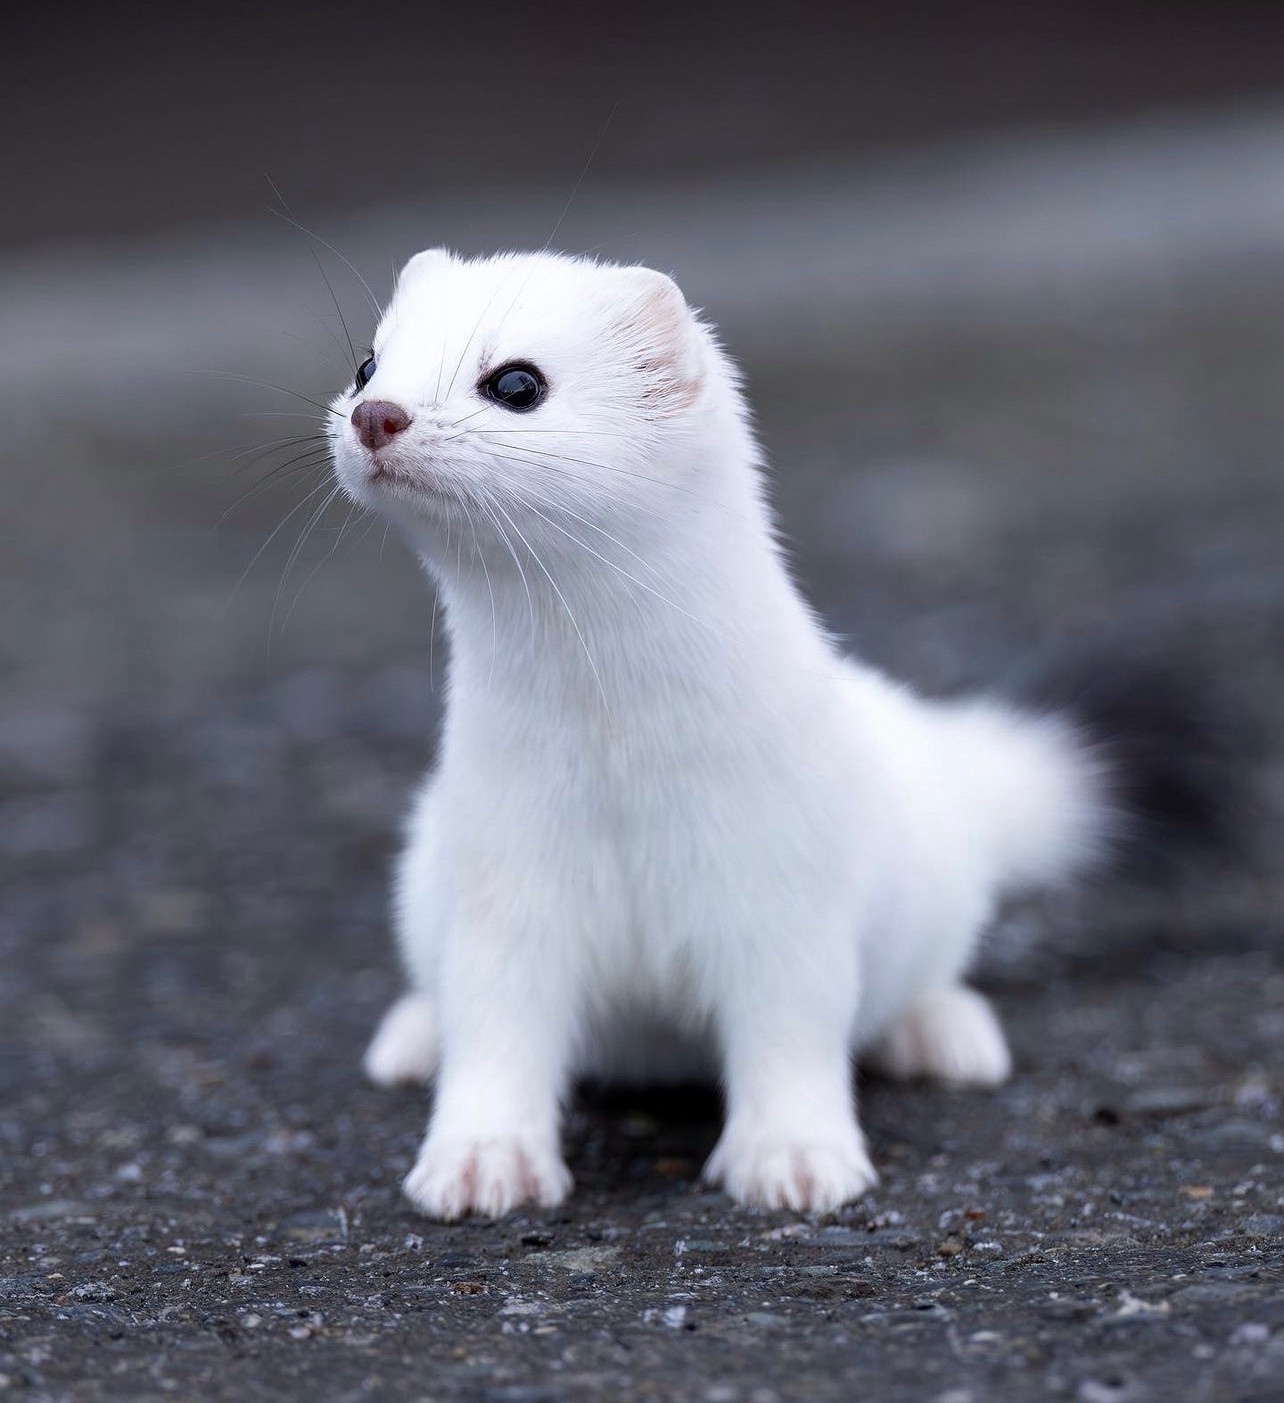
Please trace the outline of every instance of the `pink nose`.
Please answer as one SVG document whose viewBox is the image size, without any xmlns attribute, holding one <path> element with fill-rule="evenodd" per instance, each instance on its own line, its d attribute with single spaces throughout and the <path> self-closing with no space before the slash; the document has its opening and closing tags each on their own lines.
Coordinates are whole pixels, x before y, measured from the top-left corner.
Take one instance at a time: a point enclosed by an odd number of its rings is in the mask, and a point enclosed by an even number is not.
<svg viewBox="0 0 1284 1403">
<path fill-rule="evenodd" d="M 351 420 L 362 444 L 371 452 L 383 447 L 411 424 L 411 417 L 402 407 L 392 401 L 374 400 L 360 402 L 352 412 Z"/>
</svg>

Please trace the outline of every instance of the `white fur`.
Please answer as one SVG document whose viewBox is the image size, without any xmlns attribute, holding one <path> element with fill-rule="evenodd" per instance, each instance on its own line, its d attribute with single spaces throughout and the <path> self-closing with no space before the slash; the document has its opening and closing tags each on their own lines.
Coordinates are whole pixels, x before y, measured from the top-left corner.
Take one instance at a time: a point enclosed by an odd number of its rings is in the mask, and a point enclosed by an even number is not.
<svg viewBox="0 0 1284 1403">
<path fill-rule="evenodd" d="M 799 596 L 774 538 L 746 408 L 729 361 L 668 278 L 541 253 L 465 262 L 434 250 L 406 266 L 376 338 L 373 381 L 336 399 L 333 442 L 338 480 L 352 497 L 395 520 L 438 583 L 452 646 L 450 698 L 438 762 L 413 808 L 396 886 L 396 926 L 413 993 L 390 1012 L 366 1059 L 376 1081 L 438 1077 L 433 1115 L 406 1192 L 428 1214 L 444 1217 L 559 1201 L 571 1183 L 559 1151 L 559 1106 L 574 1075 L 720 1074 L 728 1100 L 725 1130 L 705 1172 L 740 1201 L 803 1210 L 834 1208 L 876 1182 L 855 1113 L 850 1059 L 875 1044 L 890 1070 L 991 1085 L 1008 1073 L 1008 1054 L 992 1012 L 959 984 L 999 896 L 1016 885 L 1060 879 L 1096 849 L 1110 820 L 1096 769 L 1067 726 L 984 701 L 928 703 L 840 653 Z M 524 415 L 487 401 L 476 388 L 491 367 L 530 360 L 548 377 L 548 399 Z M 375 456 L 361 447 L 347 416 L 361 398 L 397 401 L 414 423 Z"/>
</svg>

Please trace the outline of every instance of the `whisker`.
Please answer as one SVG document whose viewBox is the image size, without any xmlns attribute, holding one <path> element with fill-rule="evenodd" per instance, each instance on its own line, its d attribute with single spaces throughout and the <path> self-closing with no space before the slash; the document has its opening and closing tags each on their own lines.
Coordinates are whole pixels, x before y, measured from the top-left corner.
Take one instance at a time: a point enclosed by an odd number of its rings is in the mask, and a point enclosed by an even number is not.
<svg viewBox="0 0 1284 1403">
<path fill-rule="evenodd" d="M 178 372 L 179 374 L 208 375 L 228 379 L 249 385 L 273 390 L 298 399 L 334 416 L 341 419 L 345 417 L 340 411 L 300 393 L 270 382 L 266 382 L 230 372 L 212 371 Z"/>
<path fill-rule="evenodd" d="M 268 469 L 257 481 L 262 483 L 301 466 L 323 466 L 330 460 L 330 449 L 324 445 L 308 445 L 284 462 Z M 258 466 L 258 460 L 243 465 L 235 471 L 239 472 Z"/>
<path fill-rule="evenodd" d="M 437 582 L 434 592 L 433 608 L 430 627 L 429 659 L 430 689 L 436 693 L 434 665 L 435 633 L 438 617 L 441 594 L 440 584 Z M 448 515 L 446 519 L 447 527 L 446 544 L 443 556 L 448 557 L 453 526 L 453 517 Z"/>
<path fill-rule="evenodd" d="M 651 595 L 702 627 L 708 628 L 720 637 L 725 637 L 719 631 L 678 604 L 590 546 L 537 508 L 528 499 L 520 498 L 527 509 L 586 551 L 596 559 L 607 565 Z"/>
<path fill-rule="evenodd" d="M 341 484 L 336 484 L 315 511 L 304 527 L 288 555 L 274 601 L 269 621 L 269 639 L 276 630 L 276 620 L 286 584 L 294 565 L 312 533 L 342 489 Z"/>
<path fill-rule="evenodd" d="M 576 512 L 560 499 L 556 504 L 548 503 L 552 506 L 603 536 L 617 545 L 647 570 L 655 579 L 662 579 L 661 574 L 651 562 L 634 550 L 629 545 L 601 526 Z"/>
<path fill-rule="evenodd" d="M 264 456 L 275 448 L 288 445 L 295 441 L 302 442 L 315 436 L 311 435 L 299 435 L 268 442 L 264 444 L 255 444 L 239 450 L 232 449 L 226 446 L 213 449 L 201 454 L 194 455 L 177 463 L 159 466 L 154 470 L 158 474 L 172 474 L 180 470 L 222 458 L 231 463 L 254 454 Z"/>
<path fill-rule="evenodd" d="M 235 417 L 244 418 L 289 417 L 300 418 L 323 425 L 325 421 L 312 414 L 308 414 L 301 411 L 247 411 Z"/>
<path fill-rule="evenodd" d="M 740 516 L 723 502 L 680 483 L 668 481 L 610 464 L 580 458 L 531 446 L 523 447 L 508 444 L 510 448 L 516 447 L 518 451 L 536 454 L 543 458 L 550 458 L 561 462 L 574 463 L 603 471 L 608 471 L 683 492 L 729 513 L 734 516 Z M 487 431 L 473 431 L 482 434 Z"/>
<path fill-rule="evenodd" d="M 309 537 L 328 511 L 330 506 L 342 491 L 341 485 L 336 483 L 309 520 L 288 554 L 282 574 L 281 586 L 278 592 L 278 599 L 293 567 L 304 548 Z"/>
<path fill-rule="evenodd" d="M 434 394 L 434 403 L 439 405 L 441 401 L 441 380 L 448 343 L 449 331 L 449 322 L 448 318 L 443 318 L 443 327 L 442 348 L 439 358 L 436 383 Z"/>
<path fill-rule="evenodd" d="M 330 297 L 340 321 L 351 359 L 354 374 L 358 367 L 359 362 L 342 309 L 333 287 L 316 252 L 312 250 L 313 258 L 325 284 Z"/>
<path fill-rule="evenodd" d="M 276 537 L 294 515 L 300 510 L 326 486 L 324 482 L 315 487 L 290 509 L 257 550 L 229 596 L 228 607 L 248 578 L 254 567 Z"/>
<path fill-rule="evenodd" d="M 619 105 L 618 101 L 612 108 L 598 135 L 597 139 L 574 184 L 567 200 L 540 252 L 547 252 L 565 220 L 611 125 Z M 507 271 L 487 300 L 460 354 L 446 392 L 448 399 L 456 381 L 464 360 L 475 339 L 483 320 L 508 277 Z M 500 327 L 504 325 L 521 296 L 533 273 L 532 269 L 519 287 L 508 307 L 500 319 Z"/>
<path fill-rule="evenodd" d="M 332 330 L 316 312 L 312 314 L 320 329 L 324 331 L 334 344 L 339 354 L 341 364 L 347 374 L 347 360 L 342 344 Z M 279 333 L 284 337 L 296 341 L 310 351 L 316 352 L 327 349 L 317 345 L 315 341 L 290 331 L 283 330 Z"/>
<path fill-rule="evenodd" d="M 361 284 L 370 302 L 376 318 L 382 317 L 382 309 L 369 284 L 352 262 L 333 245 L 310 229 L 304 226 L 289 213 L 274 209 L 270 212 L 282 219 L 335 255 L 353 274 Z M 287 211 L 288 206 L 273 182 L 268 176 L 269 183 Z"/>
<path fill-rule="evenodd" d="M 558 598 L 579 640 L 600 693 L 608 724 L 612 724 L 612 720 L 608 698 L 598 670 L 581 629 L 563 593 L 549 570 L 509 514 L 499 502 L 495 500 L 494 505 L 509 523 L 530 554 L 533 560 L 545 575 Z"/>
<path fill-rule="evenodd" d="M 492 651 L 488 681 L 488 686 L 493 679 L 498 643 L 497 615 L 495 595 L 486 559 L 478 541 L 475 523 L 470 515 L 468 518 L 473 540 L 474 558 L 479 559 L 482 566 L 488 589 L 492 619 Z"/>
<path fill-rule="evenodd" d="M 483 511 L 494 525 L 509 552 L 519 573 L 528 603 L 531 643 L 533 648 L 536 638 L 536 618 L 532 595 L 524 568 L 508 535 L 491 506 L 488 499 L 484 496 L 478 501 Z"/>
<path fill-rule="evenodd" d="M 493 457 L 545 472 L 552 472 L 569 481 L 582 482 L 581 478 L 572 473 L 558 462 L 549 462 L 514 456 L 516 453 L 540 451 L 516 445 L 507 445 L 508 453 L 492 449 Z M 659 508 L 643 501 L 633 501 L 630 508 L 644 512 L 662 521 L 666 519 L 666 514 Z M 600 465 L 605 469 L 607 465 Z"/>
<path fill-rule="evenodd" d="M 328 554 L 316 562 L 305 578 L 287 609 L 280 625 L 280 635 L 284 635 L 295 609 L 307 588 L 329 558 Z"/>
<path fill-rule="evenodd" d="M 434 668 L 434 656 L 435 634 L 440 601 L 440 584 L 434 580 L 433 602 L 431 617 L 428 661 L 430 685 L 430 689 L 435 695 L 436 691 Z"/>
<path fill-rule="evenodd" d="M 313 471 L 325 467 L 325 459 L 319 459 L 315 461 L 291 465 L 272 470 L 234 501 L 222 514 L 217 521 L 215 529 L 222 527 L 230 516 L 244 503 L 264 493 L 273 485 L 277 478 L 287 474 L 297 476 L 309 471 Z"/>
<path fill-rule="evenodd" d="M 547 252 L 565 220 L 596 156 L 603 143 L 620 105 L 617 99 L 606 119 L 563 208 L 548 237 L 542 251 Z"/>
<path fill-rule="evenodd" d="M 276 478 L 298 471 L 324 466 L 329 458 L 329 449 L 319 446 L 309 446 L 285 462 L 270 468 L 258 478 L 247 491 L 252 491 L 269 483 Z M 238 472 L 257 465 L 257 461 L 242 465 Z"/>
<path fill-rule="evenodd" d="M 338 550 L 347 531 L 354 517 L 359 517 L 367 510 L 359 503 L 355 501 L 341 526 L 331 552 L 332 556 Z"/>
<path fill-rule="evenodd" d="M 553 227 L 540 252 L 546 254 L 565 220 L 603 142 L 619 105 L 618 100 L 608 115 L 589 154 Z M 528 272 L 508 306 L 500 317 L 499 326 L 503 327 L 520 299 L 536 270 L 533 266 Z M 483 311 L 483 317 L 498 291 L 498 286 Z M 451 388 L 455 383 L 452 375 Z"/>
<path fill-rule="evenodd" d="M 541 512 L 528 498 L 514 491 L 511 496 L 524 508 L 579 546 L 592 556 L 615 568 L 622 577 L 640 585 L 643 583 L 599 554 L 577 537 Z M 630 599 L 638 610 L 640 617 L 644 617 L 641 604 L 633 590 L 627 590 Z"/>
<path fill-rule="evenodd" d="M 461 351 L 457 363 L 446 391 L 446 397 L 449 397 L 468 351 L 471 347 L 484 318 L 502 287 L 514 269 L 510 266 L 487 300 L 478 316 L 470 334 Z"/>
<path fill-rule="evenodd" d="M 534 429 L 520 428 L 507 429 L 497 428 L 495 429 L 485 429 L 467 430 L 466 433 L 483 435 L 512 434 L 524 435 L 544 433 L 562 435 L 584 435 L 601 436 L 624 439 L 632 436 L 612 431 L 598 430 L 551 429 Z M 476 415 L 467 416 L 456 423 L 463 423 Z M 493 406 L 487 405 L 477 414 Z"/>
<path fill-rule="evenodd" d="M 365 529 L 360 536 L 356 538 L 354 545 L 359 545 L 367 540 L 373 530 L 377 525 L 380 519 L 379 514 L 367 508 L 365 509 L 367 518 L 366 522 Z"/>
<path fill-rule="evenodd" d="M 232 471 L 236 473 L 244 472 L 275 451 L 306 444 L 320 452 L 323 448 L 328 452 L 328 446 L 324 442 L 324 436 L 319 434 L 304 434 L 283 437 L 236 451 L 229 456 L 228 462 L 239 464 Z M 242 459 L 249 460 L 241 463 Z"/>
<path fill-rule="evenodd" d="M 547 505 L 565 513 L 618 545 L 657 578 L 661 578 L 654 565 L 610 532 L 574 511 L 560 498 L 555 502 L 548 502 Z M 507 461 L 522 463 L 524 460 L 506 455 L 496 455 Z M 545 465 L 531 465 L 541 467 Z"/>
<path fill-rule="evenodd" d="M 330 551 L 321 557 L 312 568 L 292 600 L 282 620 L 280 631 L 283 636 L 293 614 L 307 588 L 324 565 L 333 558 L 338 550 L 348 526 L 355 515 L 365 510 L 358 503 L 354 503 L 338 533 Z"/>
<path fill-rule="evenodd" d="M 483 405 L 478 409 L 458 420 L 451 426 L 457 430 L 460 425 L 467 422 L 492 408 L 492 405 Z M 470 433 L 481 432 L 476 430 L 465 430 L 461 433 L 456 433 L 442 442 L 451 442 Z"/>
</svg>

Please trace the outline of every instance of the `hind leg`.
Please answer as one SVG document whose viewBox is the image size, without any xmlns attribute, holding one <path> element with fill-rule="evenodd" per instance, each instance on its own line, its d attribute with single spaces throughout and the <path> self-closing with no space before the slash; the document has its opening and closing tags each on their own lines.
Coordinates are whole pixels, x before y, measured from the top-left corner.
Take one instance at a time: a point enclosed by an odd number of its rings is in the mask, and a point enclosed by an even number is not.
<svg viewBox="0 0 1284 1403">
<path fill-rule="evenodd" d="M 387 1010 L 364 1056 L 363 1067 L 370 1080 L 381 1086 L 429 1082 L 435 1074 L 439 1058 L 438 1027 L 434 1001 L 428 994 L 411 992 L 402 996 Z"/>
<path fill-rule="evenodd" d="M 898 1079 L 925 1077 L 960 1086 L 993 1087 L 1005 1081 L 1011 1073 L 1011 1057 L 999 1022 L 987 999 L 961 984 L 927 992 L 906 1008 L 867 1052 L 864 1059 L 883 1074 Z"/>
</svg>

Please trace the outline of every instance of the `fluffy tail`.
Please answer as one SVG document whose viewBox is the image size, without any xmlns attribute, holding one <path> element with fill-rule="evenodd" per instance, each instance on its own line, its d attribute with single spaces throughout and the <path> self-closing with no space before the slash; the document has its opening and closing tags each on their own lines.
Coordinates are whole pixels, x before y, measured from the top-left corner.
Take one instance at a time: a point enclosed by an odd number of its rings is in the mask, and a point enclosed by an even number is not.
<svg viewBox="0 0 1284 1403">
<path fill-rule="evenodd" d="M 1023 871 L 1018 838 L 1014 854 L 1017 880 L 1044 880 L 1102 860 L 1137 877 L 1162 877 L 1200 854 L 1229 858 L 1238 848 L 1248 801 L 1248 751 L 1243 724 L 1235 724 L 1210 688 L 1182 675 L 1169 665 L 1119 661 L 1116 657 L 1047 669 L 1022 688 L 1022 704 L 1044 746 L 1036 746 L 1051 800 L 1062 812 L 1043 819 L 1043 828 L 1060 825 L 1064 833 L 1053 871 Z"/>
<path fill-rule="evenodd" d="M 1024 688 L 1024 700 L 1039 716 L 1064 718 L 1076 762 L 1096 791 L 1100 829 L 1097 854 L 1133 875 L 1158 877 L 1199 855 L 1229 858 L 1239 849 L 1248 807 L 1249 748 L 1244 723 L 1234 723 L 1210 687 L 1184 676 L 1170 665 L 1116 660 L 1073 664 L 1046 671 Z"/>
<path fill-rule="evenodd" d="M 1165 670 L 1111 662 L 1046 671 L 1020 689 L 1014 702 L 972 701 L 947 706 L 948 772 L 954 776 L 968 830 L 978 839 L 1001 889 L 1011 891 L 1053 885 L 1083 871 L 1108 865 L 1141 877 L 1164 875 L 1199 851 L 1225 854 L 1235 847 L 1245 806 L 1247 765 L 1221 712 L 1207 697 Z"/>
</svg>

